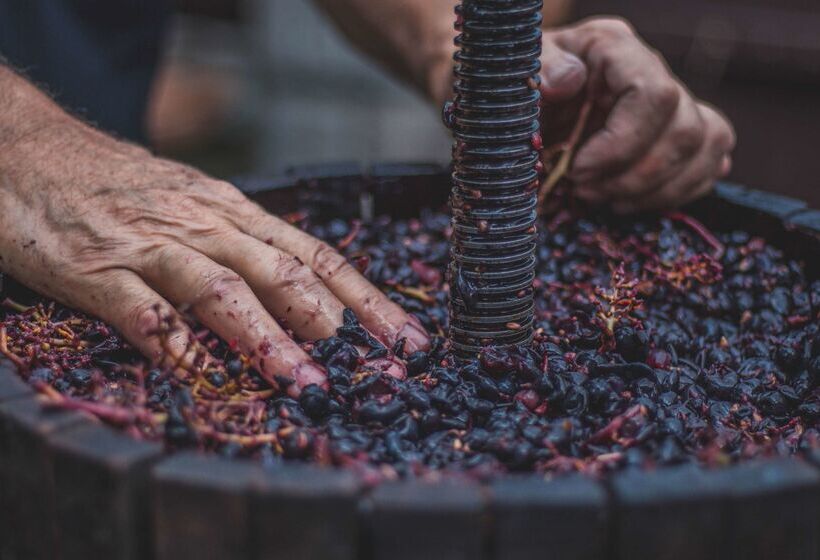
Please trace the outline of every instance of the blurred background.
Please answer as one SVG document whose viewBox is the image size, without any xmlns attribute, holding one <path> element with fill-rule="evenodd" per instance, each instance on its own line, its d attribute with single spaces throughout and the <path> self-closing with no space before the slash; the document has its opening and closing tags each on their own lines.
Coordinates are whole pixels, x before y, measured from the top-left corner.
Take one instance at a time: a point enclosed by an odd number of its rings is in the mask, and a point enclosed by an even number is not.
<svg viewBox="0 0 820 560">
<path fill-rule="evenodd" d="M 294 164 L 349 161 L 448 161 L 450 139 L 440 122 L 438 109 L 353 50 L 309 0 L 178 0 L 178 12 L 167 46 L 164 66 L 152 97 L 149 127 L 151 139 L 159 153 L 185 160 L 221 177 L 250 173 L 274 173 Z M 739 139 L 732 181 L 801 198 L 820 209 L 820 157 L 815 153 L 820 122 L 820 2 L 816 0 L 649 0 L 546 0 L 558 23 L 568 23 L 593 15 L 618 15 L 629 19 L 646 41 L 662 52 L 672 67 L 696 95 L 720 107 L 733 120 Z"/>
</svg>

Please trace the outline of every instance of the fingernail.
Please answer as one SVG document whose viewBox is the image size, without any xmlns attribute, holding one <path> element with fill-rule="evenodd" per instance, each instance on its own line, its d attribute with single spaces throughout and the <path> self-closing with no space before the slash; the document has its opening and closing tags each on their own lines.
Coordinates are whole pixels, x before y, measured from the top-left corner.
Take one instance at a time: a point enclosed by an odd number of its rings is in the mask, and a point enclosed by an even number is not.
<svg viewBox="0 0 820 560">
<path fill-rule="evenodd" d="M 565 51 L 558 50 L 556 55 L 545 62 L 545 66 L 542 71 L 542 87 L 548 90 L 567 91 L 576 91 L 581 88 L 585 80 L 586 72 L 586 67 L 582 61 L 574 55 Z"/>
<path fill-rule="evenodd" d="M 405 348 L 405 352 L 408 353 L 429 348 L 430 341 L 429 336 L 423 328 L 417 318 L 411 316 L 410 320 L 400 331 L 396 339 L 406 338 Z"/>
<path fill-rule="evenodd" d="M 292 373 L 295 383 L 288 388 L 288 393 L 292 395 L 294 391 L 297 395 L 308 385 L 314 384 L 319 386 L 326 390 L 329 388 L 324 370 L 316 365 L 307 363 L 296 366 L 292 371 Z"/>
</svg>

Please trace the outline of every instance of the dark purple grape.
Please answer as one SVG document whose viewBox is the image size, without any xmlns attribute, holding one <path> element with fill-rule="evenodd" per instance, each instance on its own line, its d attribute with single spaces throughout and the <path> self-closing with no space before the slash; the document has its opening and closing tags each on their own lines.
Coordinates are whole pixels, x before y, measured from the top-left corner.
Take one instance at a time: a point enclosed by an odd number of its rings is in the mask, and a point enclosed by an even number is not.
<svg viewBox="0 0 820 560">
<path fill-rule="evenodd" d="M 577 386 L 571 386 L 567 392 L 563 400 L 562 405 L 566 413 L 572 416 L 579 416 L 586 410 L 588 402 L 588 396 L 587 392 L 583 387 Z"/>
<path fill-rule="evenodd" d="M 703 385 L 711 395 L 720 398 L 730 398 L 734 390 L 738 383 L 738 375 L 732 371 L 727 371 L 723 373 L 709 372 L 704 376 Z"/>
<path fill-rule="evenodd" d="M 644 360 L 647 354 L 648 348 L 648 336 L 644 331 L 640 331 L 628 326 L 621 326 L 615 329 L 615 337 L 616 349 L 626 360 L 631 362 Z"/>
<path fill-rule="evenodd" d="M 66 376 L 71 385 L 78 389 L 85 389 L 92 383 L 92 372 L 86 369 L 80 368 L 69 370 Z"/>
<path fill-rule="evenodd" d="M 427 353 L 422 351 L 416 351 L 409 355 L 406 360 L 408 374 L 414 376 L 423 373 L 427 370 L 429 362 Z"/>
<path fill-rule="evenodd" d="M 369 401 L 363 404 L 358 411 L 359 420 L 363 423 L 374 422 L 386 425 L 393 421 L 396 417 L 404 411 L 404 403 L 397 399 L 394 399 L 387 403 L 382 404 L 374 400 Z"/>
<path fill-rule="evenodd" d="M 309 385 L 303 389 L 299 399 L 299 403 L 303 411 L 309 416 L 314 419 L 319 419 L 329 412 L 330 399 L 326 391 L 317 385 Z"/>
<path fill-rule="evenodd" d="M 242 361 L 238 359 L 227 361 L 226 366 L 226 372 L 232 379 L 236 379 L 242 372 L 244 368 Z"/>
<path fill-rule="evenodd" d="M 764 413 L 776 416 L 781 416 L 788 411 L 786 399 L 780 391 L 766 391 L 759 396 L 757 400 L 757 405 Z"/>
<path fill-rule="evenodd" d="M 214 371 L 208 376 L 208 380 L 212 386 L 218 389 L 224 387 L 226 380 L 222 373 L 218 372 L 219 371 Z"/>
<path fill-rule="evenodd" d="M 775 360 L 785 371 L 792 372 L 799 368 L 802 364 L 802 358 L 799 352 L 794 347 L 782 345 L 775 352 Z"/>
</svg>

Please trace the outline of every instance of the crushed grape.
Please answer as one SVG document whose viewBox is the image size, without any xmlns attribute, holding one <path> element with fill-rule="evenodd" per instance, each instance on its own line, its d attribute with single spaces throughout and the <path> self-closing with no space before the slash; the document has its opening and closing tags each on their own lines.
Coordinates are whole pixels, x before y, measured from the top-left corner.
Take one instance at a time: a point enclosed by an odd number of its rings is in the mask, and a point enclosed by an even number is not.
<svg viewBox="0 0 820 560">
<path fill-rule="evenodd" d="M 232 456 L 257 457 L 268 463 L 297 461 L 355 469 L 369 480 L 457 473 L 483 479 L 514 472 L 605 474 L 621 468 L 646 468 L 690 462 L 718 466 L 752 458 L 808 452 L 820 447 L 820 281 L 808 278 L 801 266 L 761 239 L 740 231 L 714 234 L 684 214 L 627 223 L 562 213 L 543 222 L 539 230 L 535 338 L 531 345 L 510 350 L 485 349 L 475 361 L 457 361 L 444 337 L 448 329 L 446 269 L 449 257 L 450 220 L 445 214 L 426 210 L 419 219 L 395 221 L 383 217 L 370 224 L 342 222 L 314 223 L 301 212 L 297 225 L 337 246 L 395 301 L 417 317 L 434 338 L 431 350 L 403 355 L 400 343 L 389 349 L 369 334 L 349 310 L 336 337 L 303 346 L 328 372 L 330 391 L 311 385 L 295 400 L 269 386 L 234 348 L 200 328 L 195 342 L 218 358 L 216 363 L 195 372 L 151 368 L 107 325 L 43 300 L 27 307 L 7 300 L 0 316 L 0 350 L 53 406 L 85 410 L 139 438 L 164 440 L 169 450 L 194 447 Z M 407 379 L 399 381 L 374 364 L 397 353 L 406 363 Z"/>
</svg>

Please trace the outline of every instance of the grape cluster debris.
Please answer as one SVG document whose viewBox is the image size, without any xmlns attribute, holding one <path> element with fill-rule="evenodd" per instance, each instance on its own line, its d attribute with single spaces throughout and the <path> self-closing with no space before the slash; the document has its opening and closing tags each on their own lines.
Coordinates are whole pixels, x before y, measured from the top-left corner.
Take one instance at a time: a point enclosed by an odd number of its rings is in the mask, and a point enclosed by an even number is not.
<svg viewBox="0 0 820 560">
<path fill-rule="evenodd" d="M 164 441 L 168 449 L 198 448 L 232 457 L 253 457 L 271 464 L 294 461 L 353 469 L 371 483 L 401 477 L 466 476 L 483 480 L 513 472 L 555 474 L 580 471 L 597 477 L 622 468 L 652 468 L 689 462 L 718 466 L 758 457 L 794 455 L 820 447 L 820 281 L 807 278 L 804 268 L 764 241 L 743 231 L 715 234 L 684 213 L 629 222 L 563 211 L 540 222 L 535 282 L 535 336 L 531 344 L 507 349 L 485 348 L 475 360 L 458 360 L 446 342 L 449 287 L 444 273 L 449 261 L 450 219 L 445 213 L 426 211 L 416 220 L 392 220 L 383 216 L 368 225 L 343 221 L 315 222 L 307 211 L 290 217 L 297 225 L 337 246 L 370 279 L 419 320 L 433 336 L 432 350 L 403 355 L 400 343 L 390 349 L 368 334 L 349 310 L 336 337 L 303 345 L 328 372 L 329 391 L 311 385 L 295 400 L 267 385 L 235 347 L 198 328 L 196 343 L 218 358 L 214 364 L 188 371 L 150 366 L 107 325 L 47 301 L 20 303 L 6 300 L 0 315 L 0 350 L 51 406 L 84 410 L 138 438 Z M 388 357 L 404 360 L 408 374 L 403 381 L 386 375 L 375 364 Z"/>
</svg>

